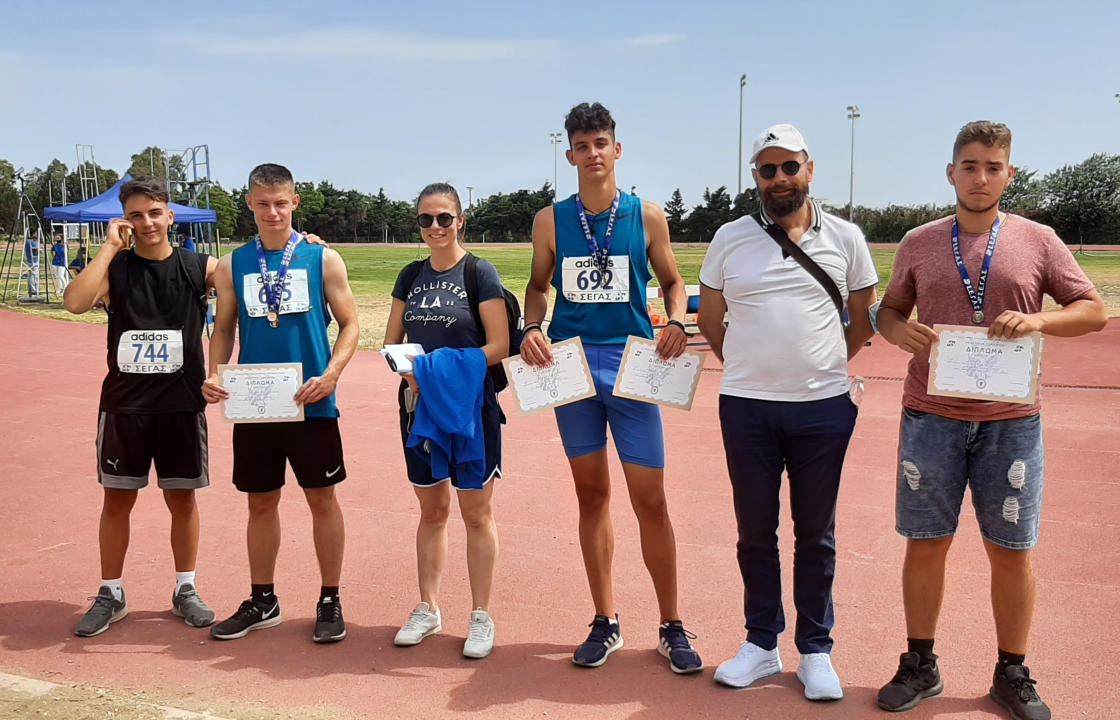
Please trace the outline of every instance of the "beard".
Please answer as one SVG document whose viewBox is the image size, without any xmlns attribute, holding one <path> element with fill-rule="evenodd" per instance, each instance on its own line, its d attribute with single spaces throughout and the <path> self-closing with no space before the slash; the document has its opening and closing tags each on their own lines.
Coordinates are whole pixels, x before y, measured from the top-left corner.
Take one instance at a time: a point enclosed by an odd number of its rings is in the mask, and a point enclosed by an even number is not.
<svg viewBox="0 0 1120 720">
<path fill-rule="evenodd" d="M 994 203 L 989 203 L 986 201 L 971 201 L 958 195 L 957 200 L 958 205 L 968 211 L 973 213 L 982 214 L 987 212 L 998 206 L 1002 200 L 1002 196 L 996 199 Z"/>
<path fill-rule="evenodd" d="M 768 215 L 772 217 L 784 217 L 796 212 L 803 206 L 808 196 L 808 189 L 794 185 L 790 194 L 777 197 L 774 196 L 774 188 L 769 188 L 762 192 L 762 199 Z"/>
</svg>

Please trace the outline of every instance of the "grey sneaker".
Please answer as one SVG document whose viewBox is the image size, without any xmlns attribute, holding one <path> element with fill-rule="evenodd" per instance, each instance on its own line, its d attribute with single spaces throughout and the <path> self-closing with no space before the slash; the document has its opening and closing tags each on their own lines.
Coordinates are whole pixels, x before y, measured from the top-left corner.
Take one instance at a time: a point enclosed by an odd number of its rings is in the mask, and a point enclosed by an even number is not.
<svg viewBox="0 0 1120 720">
<path fill-rule="evenodd" d="M 408 621 L 397 633 L 393 643 L 398 646 L 411 646 L 419 644 L 427 636 L 440 632 L 442 628 L 441 619 L 441 614 L 438 608 L 433 613 L 428 603 L 420 602 L 410 614 Z"/>
<path fill-rule="evenodd" d="M 124 618 L 128 613 L 125 596 L 122 589 L 121 601 L 117 601 L 109 587 L 102 585 L 91 607 L 75 627 L 74 634 L 81 637 L 90 637 L 98 635 L 108 629 L 110 624 Z"/>
<path fill-rule="evenodd" d="M 495 625 L 487 612 L 481 609 L 477 609 L 471 613 L 468 636 L 464 644 L 462 653 L 465 657 L 478 659 L 487 657 L 492 652 L 495 635 Z"/>
<path fill-rule="evenodd" d="M 187 625 L 194 627 L 207 627 L 215 622 L 215 614 L 202 600 L 192 584 L 186 583 L 172 597 L 172 613 L 178 617 L 182 617 Z"/>
</svg>

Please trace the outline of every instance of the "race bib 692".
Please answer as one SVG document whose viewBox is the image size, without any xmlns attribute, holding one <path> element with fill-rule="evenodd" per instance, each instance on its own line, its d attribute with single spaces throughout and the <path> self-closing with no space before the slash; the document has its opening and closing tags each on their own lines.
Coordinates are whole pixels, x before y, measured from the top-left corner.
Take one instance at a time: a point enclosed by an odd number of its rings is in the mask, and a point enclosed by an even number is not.
<svg viewBox="0 0 1120 720">
<path fill-rule="evenodd" d="M 124 373 L 139 374 L 166 373 L 178 372 L 183 365 L 184 351 L 182 330 L 134 330 L 122 333 L 119 341 L 117 353 L 117 362 L 119 370 Z"/>
<path fill-rule="evenodd" d="M 630 300 L 629 283 L 629 255 L 610 256 L 608 267 L 601 271 L 590 256 L 576 257 L 564 257 L 562 265 L 562 293 L 569 302 L 586 303 L 626 303 Z"/>
</svg>

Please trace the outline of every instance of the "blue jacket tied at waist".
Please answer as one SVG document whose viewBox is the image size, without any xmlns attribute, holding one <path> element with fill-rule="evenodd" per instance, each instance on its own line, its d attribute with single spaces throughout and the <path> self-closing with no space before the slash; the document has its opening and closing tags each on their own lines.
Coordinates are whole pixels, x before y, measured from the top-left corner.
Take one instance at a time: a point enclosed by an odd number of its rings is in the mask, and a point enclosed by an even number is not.
<svg viewBox="0 0 1120 720">
<path fill-rule="evenodd" d="M 443 348 L 413 359 L 413 372 L 421 391 L 417 403 L 413 425 L 406 444 L 410 451 L 418 453 L 430 466 L 433 478 L 447 478 L 454 467 L 460 488 L 480 488 L 485 479 L 485 446 L 481 420 L 481 412 L 487 364 L 485 353 L 479 348 Z"/>
</svg>

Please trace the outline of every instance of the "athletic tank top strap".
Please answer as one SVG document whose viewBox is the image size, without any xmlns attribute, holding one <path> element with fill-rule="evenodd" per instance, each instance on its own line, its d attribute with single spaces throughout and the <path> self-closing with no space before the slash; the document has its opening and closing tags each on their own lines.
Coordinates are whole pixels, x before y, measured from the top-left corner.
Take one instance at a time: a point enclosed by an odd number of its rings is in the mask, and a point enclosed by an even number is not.
<svg viewBox="0 0 1120 720">
<path fill-rule="evenodd" d="M 554 342 L 579 336 L 584 344 L 623 344 L 630 335 L 652 339 L 653 331 L 647 307 L 646 288 L 652 276 L 649 269 L 641 199 L 622 191 L 614 224 L 610 249 L 610 263 L 606 270 L 599 269 L 593 261 L 575 202 L 575 195 L 554 205 L 556 260 L 552 281 L 556 297 L 548 335 Z M 609 210 L 586 217 L 598 247 L 603 247 L 610 214 Z"/>
</svg>

